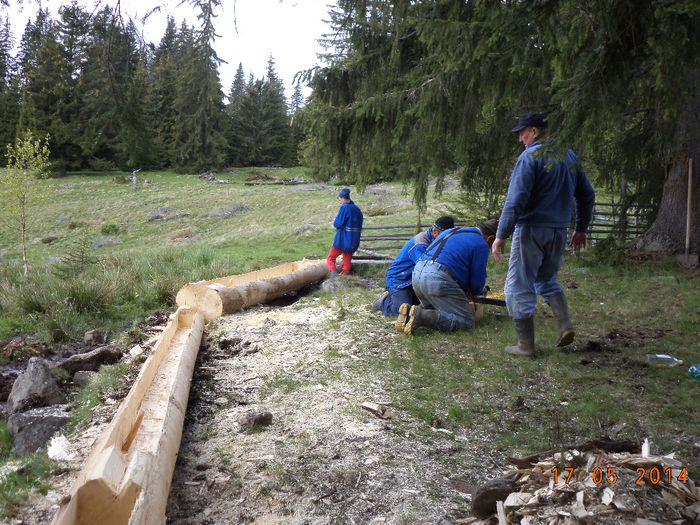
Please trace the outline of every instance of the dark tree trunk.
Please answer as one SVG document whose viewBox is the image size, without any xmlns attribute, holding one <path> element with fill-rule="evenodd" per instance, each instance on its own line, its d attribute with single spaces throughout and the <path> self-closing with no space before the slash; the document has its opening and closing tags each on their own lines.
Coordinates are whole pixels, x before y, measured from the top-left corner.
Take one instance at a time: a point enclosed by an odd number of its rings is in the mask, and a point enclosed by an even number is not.
<svg viewBox="0 0 700 525">
<path fill-rule="evenodd" d="M 679 119 L 675 140 L 675 154 L 668 164 L 662 198 L 656 219 L 647 232 L 635 242 L 636 247 L 642 250 L 667 254 L 681 253 L 685 250 L 689 165 L 689 160 L 692 159 L 692 189 L 690 219 L 690 253 L 698 253 L 700 249 L 700 227 L 699 223 L 700 183 L 700 86 L 694 96 Z M 700 77 L 700 72 L 696 70 L 692 77 L 695 81 Z"/>
</svg>

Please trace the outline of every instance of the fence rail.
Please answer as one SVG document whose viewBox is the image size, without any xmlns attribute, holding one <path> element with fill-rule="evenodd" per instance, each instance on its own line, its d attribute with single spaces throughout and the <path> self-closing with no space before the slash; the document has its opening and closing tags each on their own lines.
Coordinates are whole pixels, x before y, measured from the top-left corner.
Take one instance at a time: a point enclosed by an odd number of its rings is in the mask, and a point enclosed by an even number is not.
<svg viewBox="0 0 700 525">
<path fill-rule="evenodd" d="M 635 238 L 643 234 L 647 230 L 648 225 L 645 219 L 645 215 L 648 210 L 646 208 L 631 206 L 626 209 L 624 215 L 622 213 L 622 204 L 614 202 L 596 202 L 594 206 L 593 219 L 588 232 L 589 239 L 594 243 L 611 235 L 614 234 L 618 240 L 626 242 Z"/>
<path fill-rule="evenodd" d="M 620 240 L 626 242 L 644 233 L 648 226 L 644 218 L 646 209 L 632 206 L 627 208 L 624 218 L 625 222 L 624 229 L 620 223 L 623 219 L 621 212 L 621 204 L 613 202 L 596 202 L 594 206 L 593 219 L 588 231 L 589 240 L 594 243 L 613 234 Z M 405 243 L 418 233 L 430 227 L 433 223 L 426 223 L 419 226 L 415 224 L 383 225 L 367 225 L 363 226 L 359 251 L 364 259 L 380 259 L 387 260 L 387 255 L 395 256 Z M 466 222 L 455 222 L 455 226 L 465 226 Z"/>
</svg>

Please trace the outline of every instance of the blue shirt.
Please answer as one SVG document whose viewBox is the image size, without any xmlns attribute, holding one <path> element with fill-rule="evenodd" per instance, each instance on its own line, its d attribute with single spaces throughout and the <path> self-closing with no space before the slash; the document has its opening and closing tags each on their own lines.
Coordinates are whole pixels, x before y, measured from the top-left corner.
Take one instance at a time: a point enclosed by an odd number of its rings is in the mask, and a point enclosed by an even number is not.
<svg viewBox="0 0 700 525">
<path fill-rule="evenodd" d="M 442 232 L 428 247 L 420 260 L 430 261 L 439 248 L 442 239 L 449 235 L 435 260 L 447 268 L 450 275 L 468 295 L 475 296 L 482 293 L 486 282 L 486 267 L 490 251 L 488 244 L 477 227 L 455 228 Z M 460 233 L 450 234 L 455 231 Z"/>
<path fill-rule="evenodd" d="M 352 200 L 341 205 L 338 213 L 332 225 L 336 228 L 336 233 L 332 245 L 333 246 L 345 252 L 354 253 L 359 246 L 363 221 L 363 215 L 360 209 Z"/>
<path fill-rule="evenodd" d="M 519 156 L 511 176 L 507 197 L 500 218 L 496 237 L 502 239 L 509 238 L 517 224 L 528 224 L 547 227 L 567 229 L 571 223 L 574 198 L 576 202 L 576 218 L 575 231 L 585 232 L 591 220 L 595 197 L 595 193 L 581 166 L 575 153 L 568 149 L 565 162 L 557 162 L 549 167 L 547 155 L 538 156 L 534 154 L 542 145 L 539 140 L 529 145 Z"/>
<path fill-rule="evenodd" d="M 406 243 L 402 248 L 395 259 L 387 270 L 385 280 L 385 287 L 390 292 L 406 288 L 412 285 L 412 272 L 415 265 L 430 243 L 434 240 L 431 232 L 432 228 L 415 236 Z"/>
</svg>

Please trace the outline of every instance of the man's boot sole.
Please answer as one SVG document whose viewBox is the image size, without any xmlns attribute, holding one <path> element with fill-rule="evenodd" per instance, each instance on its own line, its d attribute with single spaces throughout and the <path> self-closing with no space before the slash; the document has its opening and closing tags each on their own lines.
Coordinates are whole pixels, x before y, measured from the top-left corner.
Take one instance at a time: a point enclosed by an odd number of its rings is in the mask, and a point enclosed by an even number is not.
<svg viewBox="0 0 700 525">
<path fill-rule="evenodd" d="M 575 337 L 575 332 L 571 329 L 563 331 L 560 335 L 556 345 L 558 347 L 563 347 L 567 346 L 573 342 Z"/>
<path fill-rule="evenodd" d="M 411 305 L 407 303 L 403 303 L 399 308 L 399 312 L 398 317 L 395 323 L 395 329 L 400 332 L 404 332 L 405 326 L 409 316 L 410 312 Z"/>
<path fill-rule="evenodd" d="M 415 305 L 411 307 L 409 314 L 410 319 L 405 323 L 404 332 L 409 335 L 413 335 L 414 328 L 414 324 L 416 317 L 416 307 Z"/>
</svg>

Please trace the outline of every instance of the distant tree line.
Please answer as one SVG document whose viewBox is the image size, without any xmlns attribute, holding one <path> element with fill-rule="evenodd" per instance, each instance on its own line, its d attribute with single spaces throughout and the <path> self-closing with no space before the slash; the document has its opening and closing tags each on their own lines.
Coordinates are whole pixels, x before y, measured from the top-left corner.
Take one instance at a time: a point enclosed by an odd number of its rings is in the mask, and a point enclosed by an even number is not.
<svg viewBox="0 0 700 525">
<path fill-rule="evenodd" d="M 121 20 L 108 6 L 91 14 L 73 2 L 60 8 L 57 21 L 51 18 L 47 10 L 42 10 L 26 25 L 16 53 L 9 18 L 0 22 L 0 149 L 30 128 L 36 136 L 49 136 L 52 166 L 58 171 L 86 169 L 172 169 L 182 172 L 193 172 L 227 166 L 264 165 L 296 165 L 300 131 L 289 126 L 291 118 L 305 104 L 298 84 L 288 105 L 272 56 L 268 60 L 266 76 L 262 79 L 244 78 L 243 65 L 239 65 L 226 103 L 217 71 L 220 61 L 212 46 L 215 36 L 213 25 L 208 23 L 197 29 L 183 23 L 178 27 L 171 17 L 159 45 L 142 41 L 133 22 Z"/>
</svg>

